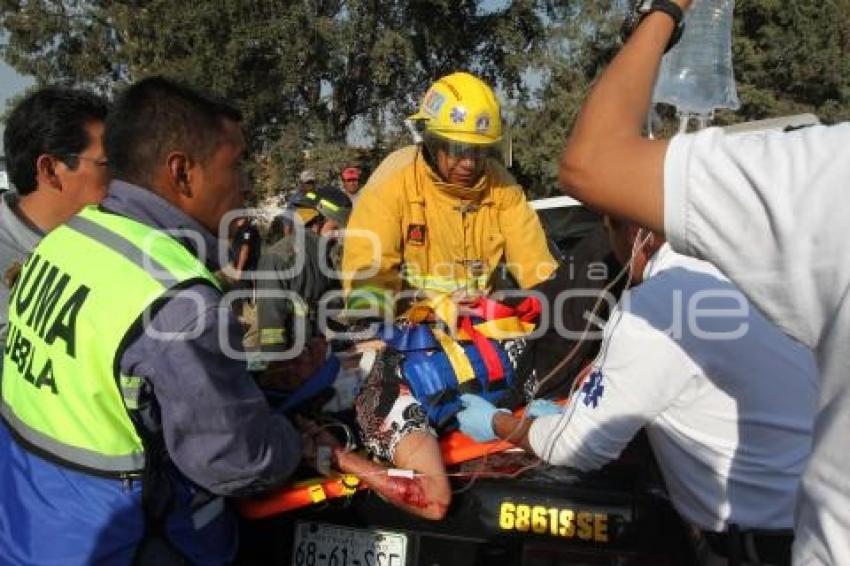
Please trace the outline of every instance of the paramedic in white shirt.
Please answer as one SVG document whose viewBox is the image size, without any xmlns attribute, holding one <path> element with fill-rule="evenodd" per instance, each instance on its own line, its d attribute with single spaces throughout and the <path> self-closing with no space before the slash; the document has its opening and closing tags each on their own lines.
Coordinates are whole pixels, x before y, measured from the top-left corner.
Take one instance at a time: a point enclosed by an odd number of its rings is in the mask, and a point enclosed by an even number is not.
<svg viewBox="0 0 850 566">
<path fill-rule="evenodd" d="M 606 327 L 600 355 L 564 413 L 523 421 L 474 398 L 461 398 L 470 405 L 457 416 L 462 430 L 479 440 L 491 439 L 493 434 L 524 444 L 536 455 L 549 462 L 591 471 L 616 458 L 640 428 L 645 427 L 674 506 L 687 521 L 709 534 L 716 555 L 741 554 L 749 563 L 790 564 L 793 518 L 800 477 L 809 452 L 817 388 L 816 368 L 811 352 L 770 324 L 713 265 L 675 253 L 661 236 L 643 231 L 634 224 L 608 220 L 613 250 L 624 263 L 635 248 L 631 279 L 636 286 L 626 292 Z M 731 524 L 745 533 L 765 530 L 746 544 L 725 538 Z M 741 546 L 730 553 L 729 544 Z"/>
<path fill-rule="evenodd" d="M 666 235 L 675 250 L 711 261 L 729 277 L 765 315 L 793 337 L 814 350 L 821 378 L 812 453 L 803 477 L 795 531 L 794 562 L 798 564 L 850 564 L 850 292 L 850 250 L 847 233 L 850 202 L 850 123 L 812 127 L 788 133 L 730 135 L 714 128 L 668 140 L 648 140 L 640 136 L 663 50 L 675 26 L 667 14 L 656 11 L 646 17 L 599 80 L 584 104 L 563 153 L 560 170 L 562 184 L 569 194 L 600 210 L 634 221 Z M 673 0 L 686 9 L 690 0 Z"/>
</svg>

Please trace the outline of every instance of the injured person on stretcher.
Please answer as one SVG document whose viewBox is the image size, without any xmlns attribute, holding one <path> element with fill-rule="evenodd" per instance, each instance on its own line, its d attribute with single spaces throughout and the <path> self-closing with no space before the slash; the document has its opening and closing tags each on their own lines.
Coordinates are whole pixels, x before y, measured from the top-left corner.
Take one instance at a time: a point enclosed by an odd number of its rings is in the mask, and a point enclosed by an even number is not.
<svg viewBox="0 0 850 566">
<path fill-rule="evenodd" d="M 364 445 L 370 458 L 354 451 L 337 440 L 320 423 L 302 423 L 306 458 L 325 474 L 330 468 L 355 476 L 381 497 L 414 515 L 436 520 L 444 517 L 451 501 L 452 490 L 439 441 L 440 436 L 457 428 L 455 414 L 461 409 L 460 396 L 466 393 L 477 394 L 500 407 L 512 409 L 525 405 L 534 393 L 537 371 L 519 368 L 540 309 L 540 301 L 532 295 L 513 307 L 482 297 L 459 303 L 446 295 L 418 304 L 416 320 L 402 318 L 390 328 L 382 328 L 376 333 L 380 339 L 371 341 L 371 348 L 377 349 L 374 362 L 365 377 L 355 403 L 356 418 Z"/>
<path fill-rule="evenodd" d="M 328 468 L 357 478 L 342 485 L 331 477 L 321 481 L 328 498 L 354 493 L 351 486 L 363 486 L 408 512 L 424 518 L 441 519 L 453 499 L 450 478 L 468 472 L 445 468 L 495 451 L 493 444 L 478 444 L 456 430 L 455 413 L 460 409 L 459 396 L 467 392 L 484 393 L 487 399 L 504 408 L 520 407 L 533 397 L 560 398 L 567 396 L 576 375 L 594 358 L 599 347 L 599 333 L 584 334 L 590 324 L 587 313 L 594 312 L 593 324 L 604 322 L 621 291 L 623 281 L 615 285 L 613 278 L 622 269 L 612 254 L 601 220 L 590 213 L 565 218 L 569 237 L 559 238 L 564 230 L 553 230 L 560 265 L 553 275 L 530 291 L 518 291 L 515 283 L 493 279 L 491 300 L 475 305 L 468 297 L 453 301 L 432 300 L 424 310 L 432 315 L 415 314 L 372 333 L 346 329 L 357 337 L 355 346 L 339 344 L 339 338 L 331 337 L 345 364 L 356 360 L 351 351 L 367 352 L 371 363 L 361 365 L 354 380 L 344 371 L 333 387 L 345 390 L 346 403 L 320 403 L 321 410 L 298 410 L 316 422 L 304 443 L 332 445 L 332 450 L 305 457 L 305 465 L 327 473 Z M 243 514 L 257 519 L 317 502 L 299 483 L 260 501 L 243 505 Z M 339 425 L 328 426 L 327 411 L 336 412 L 355 405 L 355 415 L 332 415 L 346 422 L 346 431 L 337 441 L 328 431 L 344 430 Z M 539 321 L 534 319 L 529 303 L 520 307 L 524 298 L 537 295 L 543 304 Z M 478 475 L 494 462 L 489 458 L 464 465 Z M 275 373 L 290 380 L 294 369 L 290 363 Z M 466 310 L 452 313 L 448 303 L 463 304 Z M 605 277 L 596 277 L 591 267 L 602 265 Z M 352 381 L 358 384 L 356 403 L 351 402 Z M 514 335 L 503 333 L 507 324 L 514 324 Z M 351 450 L 354 439 L 367 450 Z M 562 300 L 561 294 L 572 289 L 580 290 Z M 472 340 L 468 327 L 479 328 Z M 536 325 L 533 335 L 527 335 L 532 322 Z M 510 290 L 500 295 L 498 289 Z"/>
</svg>

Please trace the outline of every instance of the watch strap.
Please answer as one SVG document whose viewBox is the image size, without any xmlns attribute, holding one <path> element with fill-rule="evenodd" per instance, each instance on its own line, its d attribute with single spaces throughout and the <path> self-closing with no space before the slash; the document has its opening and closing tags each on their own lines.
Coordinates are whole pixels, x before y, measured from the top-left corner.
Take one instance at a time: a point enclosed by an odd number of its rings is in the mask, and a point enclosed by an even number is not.
<svg viewBox="0 0 850 566">
<path fill-rule="evenodd" d="M 665 49 L 665 53 L 674 47 L 680 40 L 684 30 L 684 13 L 681 7 L 671 0 L 651 0 L 648 8 L 643 13 L 641 17 L 641 21 L 648 15 L 654 12 L 663 12 L 672 18 L 675 26 L 674 31 Z"/>
<path fill-rule="evenodd" d="M 684 12 L 680 6 L 671 0 L 637 0 L 632 3 L 632 8 L 627 15 L 623 23 L 621 30 L 621 37 L 624 43 L 646 16 L 654 12 L 659 11 L 668 15 L 674 22 L 675 26 L 674 31 L 665 49 L 665 53 L 675 46 L 681 38 L 684 30 Z"/>
</svg>

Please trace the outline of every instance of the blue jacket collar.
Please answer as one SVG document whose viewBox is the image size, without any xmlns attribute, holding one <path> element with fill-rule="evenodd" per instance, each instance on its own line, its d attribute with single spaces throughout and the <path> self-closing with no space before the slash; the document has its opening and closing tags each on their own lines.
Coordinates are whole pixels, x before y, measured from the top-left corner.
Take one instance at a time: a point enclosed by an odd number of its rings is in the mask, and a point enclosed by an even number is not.
<svg viewBox="0 0 850 566">
<path fill-rule="evenodd" d="M 216 271 L 222 267 L 219 258 L 219 242 L 216 236 L 212 234 L 203 226 L 184 212 L 152 191 L 121 180 L 115 180 L 110 183 L 107 195 L 100 205 L 104 210 L 125 216 L 147 225 L 169 233 L 204 263 L 209 270 Z"/>
</svg>

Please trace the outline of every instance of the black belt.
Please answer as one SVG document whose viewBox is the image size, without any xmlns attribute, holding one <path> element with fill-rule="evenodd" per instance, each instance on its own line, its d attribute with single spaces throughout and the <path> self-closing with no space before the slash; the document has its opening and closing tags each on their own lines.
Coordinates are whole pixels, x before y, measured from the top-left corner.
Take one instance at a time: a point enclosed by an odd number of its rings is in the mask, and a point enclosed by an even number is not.
<svg viewBox="0 0 850 566">
<path fill-rule="evenodd" d="M 730 566 L 735 566 L 746 563 L 750 564 L 787 566 L 791 565 L 791 550 L 794 538 L 792 531 L 780 530 L 773 531 L 761 530 L 742 530 L 736 525 L 730 525 L 726 532 L 713 532 L 703 531 L 703 535 L 709 546 L 714 553 L 727 558 Z"/>
</svg>

